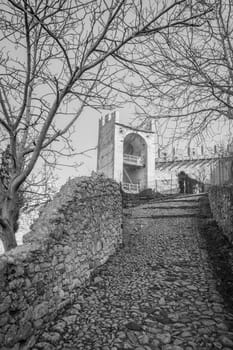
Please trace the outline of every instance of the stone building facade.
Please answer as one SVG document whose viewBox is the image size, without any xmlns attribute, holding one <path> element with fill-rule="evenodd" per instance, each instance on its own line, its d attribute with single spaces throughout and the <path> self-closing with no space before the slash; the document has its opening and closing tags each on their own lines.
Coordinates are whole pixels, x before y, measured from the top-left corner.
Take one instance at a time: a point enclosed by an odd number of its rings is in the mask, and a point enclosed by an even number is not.
<svg viewBox="0 0 233 350">
<path fill-rule="evenodd" d="M 154 188 L 155 170 L 154 164 L 156 147 L 155 142 L 155 131 L 152 123 L 142 128 L 136 128 L 120 123 L 118 111 L 106 115 L 99 120 L 99 137 L 98 144 L 97 167 L 97 173 L 103 173 L 108 177 L 112 178 L 119 183 L 122 183 L 123 189 L 130 192 L 137 192 L 146 188 Z"/>
<path fill-rule="evenodd" d="M 160 135 L 160 127 L 155 120 L 144 123 L 139 127 L 133 127 L 120 121 L 120 116 L 118 111 L 114 111 L 100 118 L 99 123 L 99 132 L 97 162 L 97 172 L 102 173 L 122 184 L 123 191 L 130 193 L 137 193 L 148 188 L 163 193 L 174 193 L 179 191 L 178 180 L 179 171 L 183 171 L 189 176 L 199 183 L 204 184 L 206 190 L 212 185 L 223 184 L 231 182 L 233 178 L 233 161 L 232 150 L 228 145 L 224 150 L 222 145 L 214 144 L 211 138 L 211 145 L 206 138 L 204 143 L 198 142 L 194 139 L 190 140 L 186 139 L 173 142 L 172 131 L 168 128 L 164 132 L 164 136 Z M 171 134 L 168 138 L 166 132 Z"/>
</svg>

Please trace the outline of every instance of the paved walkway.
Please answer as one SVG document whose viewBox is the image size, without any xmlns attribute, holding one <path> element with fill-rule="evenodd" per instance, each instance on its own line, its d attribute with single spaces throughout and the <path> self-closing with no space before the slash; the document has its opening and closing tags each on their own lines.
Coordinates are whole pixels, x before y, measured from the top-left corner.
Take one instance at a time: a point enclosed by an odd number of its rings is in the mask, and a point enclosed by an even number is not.
<svg viewBox="0 0 233 350">
<path fill-rule="evenodd" d="M 89 286 L 83 289 L 75 304 L 62 315 L 41 338 L 34 349 L 48 349 L 119 350 L 123 349 L 140 350 L 182 350 L 221 349 L 226 350 L 233 349 L 233 331 L 230 327 L 233 317 L 224 307 L 223 300 L 216 290 L 216 282 L 213 277 L 203 239 L 199 234 L 196 215 L 198 214 L 197 201 L 188 199 L 182 201 L 173 201 L 147 205 L 127 210 L 128 216 L 124 227 L 125 233 L 125 246 L 108 263 L 101 267 Z"/>
</svg>

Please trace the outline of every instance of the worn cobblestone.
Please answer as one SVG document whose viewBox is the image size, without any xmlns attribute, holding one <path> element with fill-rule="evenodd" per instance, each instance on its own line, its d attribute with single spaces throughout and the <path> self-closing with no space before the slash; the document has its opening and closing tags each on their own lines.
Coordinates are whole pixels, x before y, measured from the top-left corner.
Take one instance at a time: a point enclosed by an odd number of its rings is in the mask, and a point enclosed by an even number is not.
<svg viewBox="0 0 233 350">
<path fill-rule="evenodd" d="M 204 245 L 203 240 L 198 231 L 197 217 L 181 217 L 181 213 L 186 213 L 186 209 L 177 208 L 180 217 L 171 217 L 153 219 L 143 218 L 127 218 L 124 227 L 125 242 L 124 247 L 103 266 L 98 269 L 98 274 L 93 277 L 89 286 L 80 289 L 80 296 L 76 299 L 75 304 L 59 317 L 41 337 L 33 350 L 40 349 L 120 350 L 124 349 L 135 350 L 207 350 L 218 349 L 222 350 L 233 349 L 233 332 L 228 325 L 233 321 L 233 316 L 225 307 L 221 296 L 216 289 L 216 284 Z M 165 210 L 166 206 L 162 203 L 159 215 Z M 149 208 L 151 214 L 153 209 Z"/>
</svg>

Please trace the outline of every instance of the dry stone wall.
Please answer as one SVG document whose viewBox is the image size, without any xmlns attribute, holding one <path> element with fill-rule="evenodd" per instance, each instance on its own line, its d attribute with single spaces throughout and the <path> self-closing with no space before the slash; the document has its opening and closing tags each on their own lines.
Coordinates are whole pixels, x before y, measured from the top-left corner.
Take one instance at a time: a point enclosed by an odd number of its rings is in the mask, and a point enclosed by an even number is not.
<svg viewBox="0 0 233 350">
<path fill-rule="evenodd" d="M 31 349 L 36 341 L 37 335 L 56 317 L 57 312 L 73 301 L 75 296 L 78 292 L 78 287 L 86 283 L 94 269 L 104 263 L 122 242 L 122 211 L 121 196 L 119 185 L 115 182 L 102 176 L 93 176 L 89 177 L 83 177 L 70 180 L 63 186 L 52 202 L 45 207 L 29 233 L 24 238 L 25 244 L 12 250 L 0 258 L 0 339 L 1 349 Z"/>
<path fill-rule="evenodd" d="M 209 193 L 209 200 L 212 213 L 214 218 L 223 231 L 223 232 L 228 238 L 231 243 L 233 243 L 233 185 L 227 185 L 225 186 L 214 186 L 210 188 Z"/>
</svg>

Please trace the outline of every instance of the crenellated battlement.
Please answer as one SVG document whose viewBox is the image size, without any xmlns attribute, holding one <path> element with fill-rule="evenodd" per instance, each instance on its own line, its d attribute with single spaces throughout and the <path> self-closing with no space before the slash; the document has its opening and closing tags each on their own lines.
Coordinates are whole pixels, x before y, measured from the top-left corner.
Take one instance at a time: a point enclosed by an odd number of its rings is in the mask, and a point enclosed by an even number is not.
<svg viewBox="0 0 233 350">
<path fill-rule="evenodd" d="M 113 124 L 117 122 L 119 122 L 119 111 L 114 111 L 112 112 L 107 114 L 101 117 L 99 121 L 100 125 L 103 126 L 110 123 Z"/>
</svg>

